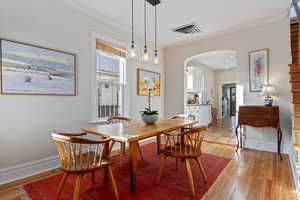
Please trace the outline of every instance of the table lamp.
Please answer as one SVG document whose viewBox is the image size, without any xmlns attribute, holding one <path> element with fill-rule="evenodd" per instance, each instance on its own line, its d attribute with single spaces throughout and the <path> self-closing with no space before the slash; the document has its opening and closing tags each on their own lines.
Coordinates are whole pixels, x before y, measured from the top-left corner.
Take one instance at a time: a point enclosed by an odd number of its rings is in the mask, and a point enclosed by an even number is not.
<svg viewBox="0 0 300 200">
<path fill-rule="evenodd" d="M 276 90 L 275 86 L 268 84 L 269 85 L 264 85 L 260 94 L 262 96 L 264 96 L 264 105 L 267 106 L 272 106 L 273 101 L 273 97 L 272 99 L 271 95 L 275 95 L 276 94 Z"/>
</svg>

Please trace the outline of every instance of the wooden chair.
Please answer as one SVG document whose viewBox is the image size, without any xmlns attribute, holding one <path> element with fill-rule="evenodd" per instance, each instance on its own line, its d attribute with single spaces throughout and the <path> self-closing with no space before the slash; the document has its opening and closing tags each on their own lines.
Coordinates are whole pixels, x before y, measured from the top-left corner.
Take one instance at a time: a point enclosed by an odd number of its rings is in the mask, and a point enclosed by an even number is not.
<svg viewBox="0 0 300 200">
<path fill-rule="evenodd" d="M 92 183 L 95 184 L 95 171 L 102 169 L 106 169 L 112 184 L 114 194 L 116 199 L 119 199 L 118 191 L 111 167 L 112 162 L 110 161 L 109 156 L 113 145 L 113 141 L 111 144 L 109 139 L 105 139 L 100 141 L 96 141 L 82 138 L 88 134 L 86 133 L 73 134 L 69 133 L 53 133 L 52 137 L 57 147 L 59 154 L 61 162 L 61 168 L 64 173 L 59 185 L 58 190 L 56 196 L 56 200 L 60 199 L 60 196 L 64 185 L 67 178 L 70 174 L 76 174 L 78 175 L 76 179 L 75 188 L 73 196 L 73 200 L 79 200 L 80 187 L 82 178 L 84 174 L 88 173 L 92 173 Z"/>
<path fill-rule="evenodd" d="M 108 117 L 107 124 L 122 123 L 131 121 L 131 119 L 124 117 L 117 116 L 113 116 L 109 118 Z M 126 150 L 126 143 L 124 142 L 120 142 L 120 165 L 122 168 L 122 158 L 125 154 Z M 144 160 L 140 145 L 138 145 L 138 147 L 139 153 L 142 159 L 143 160 Z"/>
<path fill-rule="evenodd" d="M 190 114 L 177 114 L 179 115 L 175 115 L 171 117 L 171 119 L 175 119 L 190 120 L 196 120 L 196 117 L 194 115 Z"/>
<path fill-rule="evenodd" d="M 162 147 L 160 153 L 164 155 L 162 157 L 161 155 L 160 166 L 156 181 L 159 184 L 161 176 L 163 172 L 165 160 L 168 157 L 175 157 L 177 162 L 178 159 L 182 159 L 185 163 L 192 193 L 193 196 L 195 196 L 195 191 L 193 178 L 190 164 L 189 160 L 191 159 L 195 160 L 199 168 L 206 184 L 207 178 L 203 167 L 201 162 L 199 158 L 202 153 L 201 149 L 203 138 L 202 131 L 206 130 L 206 127 L 196 127 L 188 130 L 185 130 L 181 132 L 173 133 L 175 132 L 165 133 L 164 136 L 164 141 L 162 141 Z M 176 169 L 178 163 L 176 162 Z"/>
<path fill-rule="evenodd" d="M 212 122 L 213 124 L 217 124 L 218 122 L 218 108 L 214 108 L 213 106 L 212 111 Z"/>
</svg>

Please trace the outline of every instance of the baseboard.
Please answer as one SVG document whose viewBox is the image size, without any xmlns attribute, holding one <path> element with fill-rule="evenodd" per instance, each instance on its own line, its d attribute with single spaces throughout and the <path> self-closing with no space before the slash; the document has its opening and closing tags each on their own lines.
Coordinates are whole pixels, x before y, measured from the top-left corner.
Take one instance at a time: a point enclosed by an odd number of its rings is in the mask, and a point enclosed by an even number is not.
<svg viewBox="0 0 300 200">
<path fill-rule="evenodd" d="M 258 140 L 248 139 L 244 141 L 244 145 L 243 147 L 250 149 L 254 149 L 256 150 L 272 152 L 276 153 L 277 151 L 277 143 L 265 143 L 261 141 Z M 281 153 L 284 154 L 289 154 L 290 150 L 289 146 L 286 144 L 282 144 L 281 147 Z"/>
<path fill-rule="evenodd" d="M 58 155 L 51 157 L 31 162 L 19 165 L 12 167 L 1 169 L 0 170 L 0 185 L 15 181 L 32 176 L 45 172 L 55 169 L 59 168 L 60 164 L 60 160 Z"/>
</svg>

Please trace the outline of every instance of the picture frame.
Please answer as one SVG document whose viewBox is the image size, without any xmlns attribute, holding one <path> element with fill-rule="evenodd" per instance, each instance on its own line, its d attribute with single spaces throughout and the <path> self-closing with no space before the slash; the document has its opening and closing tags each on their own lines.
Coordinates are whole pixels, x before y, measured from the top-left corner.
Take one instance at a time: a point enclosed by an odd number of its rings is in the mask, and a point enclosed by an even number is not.
<svg viewBox="0 0 300 200">
<path fill-rule="evenodd" d="M 155 96 L 160 96 L 160 90 L 161 78 L 160 73 L 143 69 L 139 68 L 138 70 L 137 68 L 137 95 L 140 96 L 147 96 L 148 94 L 148 92 L 146 84 L 144 80 L 147 78 L 151 78 L 153 81 L 155 85 L 155 89 L 151 91 L 151 94 Z"/>
<path fill-rule="evenodd" d="M 250 92 L 261 92 L 262 90 L 263 85 L 264 85 L 268 84 L 269 80 L 269 49 L 259 49 L 261 50 L 250 51 L 249 54 L 249 88 Z"/>
<path fill-rule="evenodd" d="M 67 96 L 76 96 L 77 92 L 76 79 L 77 81 L 76 62 L 76 56 L 75 54 L 39 46 L 31 44 L 4 39 L 0 39 L 0 64 L 1 94 L 14 95 L 44 95 Z"/>
</svg>

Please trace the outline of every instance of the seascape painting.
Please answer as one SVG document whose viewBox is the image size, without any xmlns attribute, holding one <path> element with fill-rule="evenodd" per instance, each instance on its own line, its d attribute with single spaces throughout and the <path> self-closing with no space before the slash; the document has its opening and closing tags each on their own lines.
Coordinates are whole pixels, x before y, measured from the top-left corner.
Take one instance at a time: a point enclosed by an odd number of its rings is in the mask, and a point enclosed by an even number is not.
<svg viewBox="0 0 300 200">
<path fill-rule="evenodd" d="M 151 94 L 155 96 L 160 96 L 160 74 L 156 72 L 149 71 L 141 69 L 138 69 L 137 87 L 137 91 L 138 95 L 143 96 L 147 96 L 148 94 L 147 84 L 146 84 L 145 80 L 150 79 L 152 80 L 155 86 L 154 85 L 154 90 L 151 90 Z"/>
<path fill-rule="evenodd" d="M 7 40 L 0 40 L 1 44 L 1 90 L 2 94 L 17 94 L 40 95 L 76 95 L 76 56 L 73 54 L 55 50 Z"/>
<path fill-rule="evenodd" d="M 249 55 L 249 78 L 250 84 L 249 82 L 250 88 L 250 92 L 260 92 L 262 89 L 263 85 L 267 84 L 268 82 L 269 54 L 268 49 L 262 49 L 264 50 L 259 50 L 250 52 Z"/>
</svg>

